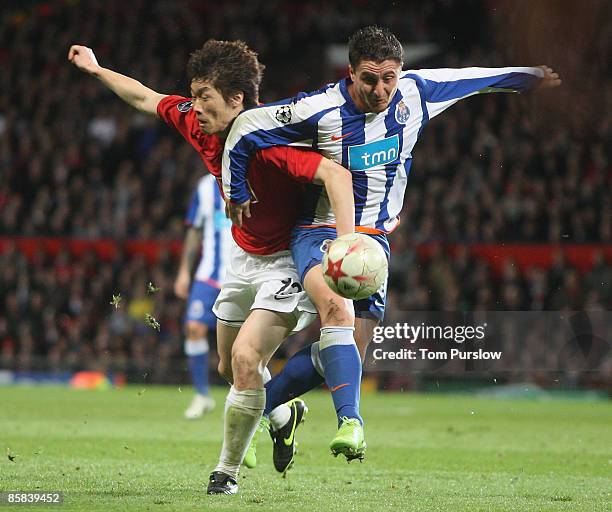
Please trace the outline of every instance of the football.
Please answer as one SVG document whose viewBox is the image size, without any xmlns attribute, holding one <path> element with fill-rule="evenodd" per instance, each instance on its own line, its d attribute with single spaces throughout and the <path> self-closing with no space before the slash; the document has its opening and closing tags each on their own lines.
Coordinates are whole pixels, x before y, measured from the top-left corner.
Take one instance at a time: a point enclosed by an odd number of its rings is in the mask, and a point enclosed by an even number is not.
<svg viewBox="0 0 612 512">
<path fill-rule="evenodd" d="M 348 299 L 357 300 L 363 299 L 372 295 L 383 285 L 387 278 L 388 270 L 388 263 L 386 255 L 381 245 L 375 240 L 367 235 L 356 233 L 350 233 L 342 236 L 329 243 L 324 255 L 322 263 L 324 278 L 328 286 L 336 293 Z"/>
</svg>

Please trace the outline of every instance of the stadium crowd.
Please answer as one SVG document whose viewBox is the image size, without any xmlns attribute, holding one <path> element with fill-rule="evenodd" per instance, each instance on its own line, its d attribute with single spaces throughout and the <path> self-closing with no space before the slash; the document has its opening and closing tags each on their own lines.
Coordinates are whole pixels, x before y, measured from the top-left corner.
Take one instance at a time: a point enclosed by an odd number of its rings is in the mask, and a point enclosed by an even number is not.
<svg viewBox="0 0 612 512">
<path fill-rule="evenodd" d="M 437 41 L 446 51 L 420 66 L 504 65 L 501 54 L 481 51 L 488 32 L 469 29 L 489 22 L 480 1 L 414 2 L 388 10 L 371 2 L 300 2 L 133 2 L 128 10 L 117 0 L 82 2 L 49 1 L 3 13 L 0 28 L 0 160 L 0 236 L 56 236 L 95 239 L 99 238 L 177 240 L 183 237 L 183 214 L 202 167 L 198 156 L 161 123 L 129 108 L 94 80 L 73 69 L 65 59 L 70 44 L 79 42 L 94 48 L 102 64 L 132 76 L 161 92 L 187 94 L 183 67 L 190 52 L 208 38 L 243 39 L 256 49 L 267 67 L 261 99 L 270 101 L 316 87 L 335 77 L 333 69 L 320 64 L 328 44 L 344 42 L 353 29 L 376 20 L 392 29 L 406 43 Z M 487 242 L 612 243 L 612 169 L 610 159 L 612 89 L 609 75 L 601 90 L 599 114 L 579 136 L 570 122 L 551 125 L 530 97 L 517 99 L 495 94 L 462 102 L 431 124 L 416 151 L 400 228 L 393 236 L 394 254 L 391 265 L 390 306 L 401 310 L 488 310 L 605 309 L 612 307 L 610 265 L 600 253 L 591 271 L 583 275 L 560 258 L 549 270 L 534 268 L 523 274 L 509 261 L 501 276 L 493 275 L 485 260 L 473 259 L 466 248 L 452 259 L 442 249 L 426 260 L 419 257 L 416 244 L 435 242 Z M 0 255 L 0 366 L 29 368 L 35 356 L 45 355 L 54 367 L 104 367 L 119 364 L 145 371 L 154 367 L 160 377 L 182 347 L 181 320 L 183 304 L 172 295 L 172 282 L 178 263 L 170 252 L 152 267 L 143 259 L 122 254 L 111 261 L 101 261 L 93 251 L 78 260 L 65 250 L 54 256 L 42 253 L 29 262 L 15 247 Z M 159 335 L 142 321 L 145 312 L 151 312 L 162 324 Z M 108 302 L 114 292 L 122 293 L 123 306 L 115 310 Z M 149 280 L 162 289 L 153 296 L 145 291 Z"/>
<path fill-rule="evenodd" d="M 327 43 L 340 42 L 366 19 L 380 19 L 411 43 L 440 38 L 439 27 L 447 26 L 459 2 L 449 2 L 445 12 L 414 1 L 406 24 L 396 17 L 382 18 L 370 3 L 363 3 L 356 16 L 342 10 L 340 2 L 325 2 L 326 17 L 307 3 L 300 6 L 290 2 L 250 2 L 239 10 L 236 2 L 202 3 L 137 2 L 134 9 L 122 10 L 118 1 L 65 4 L 52 1 L 0 25 L 0 60 L 7 71 L 0 76 L 0 160 L 4 175 L 0 185 L 0 232 L 11 235 L 137 238 L 180 238 L 184 205 L 201 165 L 193 150 L 176 139 L 164 125 L 127 107 L 100 84 L 70 67 L 64 56 L 70 44 L 79 41 L 94 47 L 101 62 L 135 77 L 159 91 L 188 94 L 183 67 L 189 52 L 209 37 L 245 38 L 260 54 L 267 67 L 262 99 L 273 100 L 321 85 L 332 72 L 319 64 Z M 431 124 L 417 149 L 403 215 L 403 229 L 418 241 L 559 241 L 611 243 L 612 221 L 610 155 L 610 88 L 603 87 L 600 118 L 591 120 L 591 131 L 576 139 L 570 123 L 558 124 L 543 135 L 542 109 L 534 110 L 532 98 L 507 98 L 497 95 L 462 102 Z M 472 45 L 458 44 L 434 61 L 436 66 L 501 65 L 496 54 L 484 55 Z M 297 54 L 300 47 L 300 68 L 314 74 L 298 78 L 294 65 L 289 73 L 285 56 Z M 137 14 L 146 9 L 150 17 L 143 31 L 134 28 L 143 18 Z M 298 29 L 287 33 L 287 17 L 298 20 Z M 266 38 L 265 27 L 272 26 L 283 28 Z M 257 9 L 256 23 L 251 23 L 251 9 Z M 317 44 L 303 44 L 307 37 Z"/>
<path fill-rule="evenodd" d="M 153 266 L 142 256 L 130 257 L 123 251 L 108 261 L 102 259 L 92 250 L 76 258 L 64 248 L 54 256 L 40 250 L 29 260 L 13 246 L 0 254 L 0 293 L 3 313 L 0 317 L 0 368 L 37 369 L 42 357 L 54 370 L 85 369 L 127 371 L 133 380 L 148 374 L 157 381 L 175 378 L 172 360 L 181 361 L 183 303 L 173 295 L 172 286 L 179 260 L 169 252 L 164 252 Z M 496 275 L 485 261 L 470 257 L 465 247 L 452 259 L 444 250 L 435 251 L 429 258 L 422 258 L 414 246 L 400 237 L 395 240 L 396 255 L 390 269 L 389 315 L 408 320 L 410 311 L 583 310 L 603 310 L 612 308 L 612 294 L 609 286 L 601 286 L 612 279 L 612 270 L 597 252 L 592 270 L 582 275 L 560 255 L 549 269 L 533 268 L 523 275 L 509 259 L 500 275 Z M 280 356 L 318 335 L 314 327 L 301 335 L 286 347 L 281 347 Z M 146 314 L 150 314 L 161 324 L 159 333 L 145 321 Z M 122 296 L 117 308 L 111 303 L 113 295 Z M 160 291 L 153 293 L 148 292 L 149 281 Z"/>
</svg>

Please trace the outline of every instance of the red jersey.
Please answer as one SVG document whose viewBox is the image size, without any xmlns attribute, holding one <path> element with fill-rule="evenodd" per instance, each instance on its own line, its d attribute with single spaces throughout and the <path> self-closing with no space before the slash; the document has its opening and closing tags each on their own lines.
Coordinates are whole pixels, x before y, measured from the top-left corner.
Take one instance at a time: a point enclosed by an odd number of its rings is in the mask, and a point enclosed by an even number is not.
<svg viewBox="0 0 612 512">
<path fill-rule="evenodd" d="M 276 146 L 256 152 L 249 165 L 247 176 L 252 195 L 250 208 L 251 218 L 243 217 L 243 228 L 232 225 L 232 235 L 237 244 L 245 251 L 253 254 L 268 255 L 289 248 L 289 236 L 301 212 L 304 183 L 311 183 L 323 156 L 316 152 L 284 146 Z M 162 98 L 157 108 L 158 115 L 170 126 L 176 129 L 198 152 L 209 172 L 217 179 L 217 183 L 222 193 L 221 178 L 221 162 L 224 140 L 216 135 L 207 135 L 200 128 L 189 98 L 173 95 Z"/>
</svg>

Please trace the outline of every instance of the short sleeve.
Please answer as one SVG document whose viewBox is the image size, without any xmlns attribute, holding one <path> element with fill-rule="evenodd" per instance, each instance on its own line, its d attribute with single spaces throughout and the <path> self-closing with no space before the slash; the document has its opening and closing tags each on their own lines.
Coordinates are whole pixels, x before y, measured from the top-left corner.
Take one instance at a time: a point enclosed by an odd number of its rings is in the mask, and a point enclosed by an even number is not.
<svg viewBox="0 0 612 512">
<path fill-rule="evenodd" d="M 164 97 L 158 104 L 157 109 L 158 115 L 172 128 L 176 130 L 194 147 L 200 151 L 203 143 L 202 139 L 203 135 L 199 128 L 196 116 L 192 109 L 192 103 L 190 99 L 185 97 L 174 95 Z"/>
</svg>

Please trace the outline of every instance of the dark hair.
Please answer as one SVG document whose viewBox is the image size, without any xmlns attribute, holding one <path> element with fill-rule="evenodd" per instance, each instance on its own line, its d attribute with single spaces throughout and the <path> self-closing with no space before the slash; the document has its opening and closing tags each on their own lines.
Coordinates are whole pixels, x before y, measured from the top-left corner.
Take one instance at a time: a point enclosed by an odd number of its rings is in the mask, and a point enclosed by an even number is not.
<svg viewBox="0 0 612 512">
<path fill-rule="evenodd" d="M 258 60 L 257 53 L 252 50 L 242 41 L 221 41 L 212 39 L 205 42 L 202 48 L 193 52 L 190 56 L 187 65 L 187 74 L 190 81 L 197 80 L 204 80 L 210 82 L 222 95 L 226 102 L 234 94 L 241 92 L 245 95 L 243 103 L 246 109 L 258 105 L 259 89 L 262 78 L 264 67 Z"/>
<path fill-rule="evenodd" d="M 349 61 L 354 70 L 362 60 L 370 60 L 379 63 L 389 59 L 398 61 L 398 63 L 402 63 L 403 51 L 402 45 L 393 33 L 387 28 L 375 26 L 368 26 L 360 29 L 351 36 L 349 40 Z"/>
</svg>

